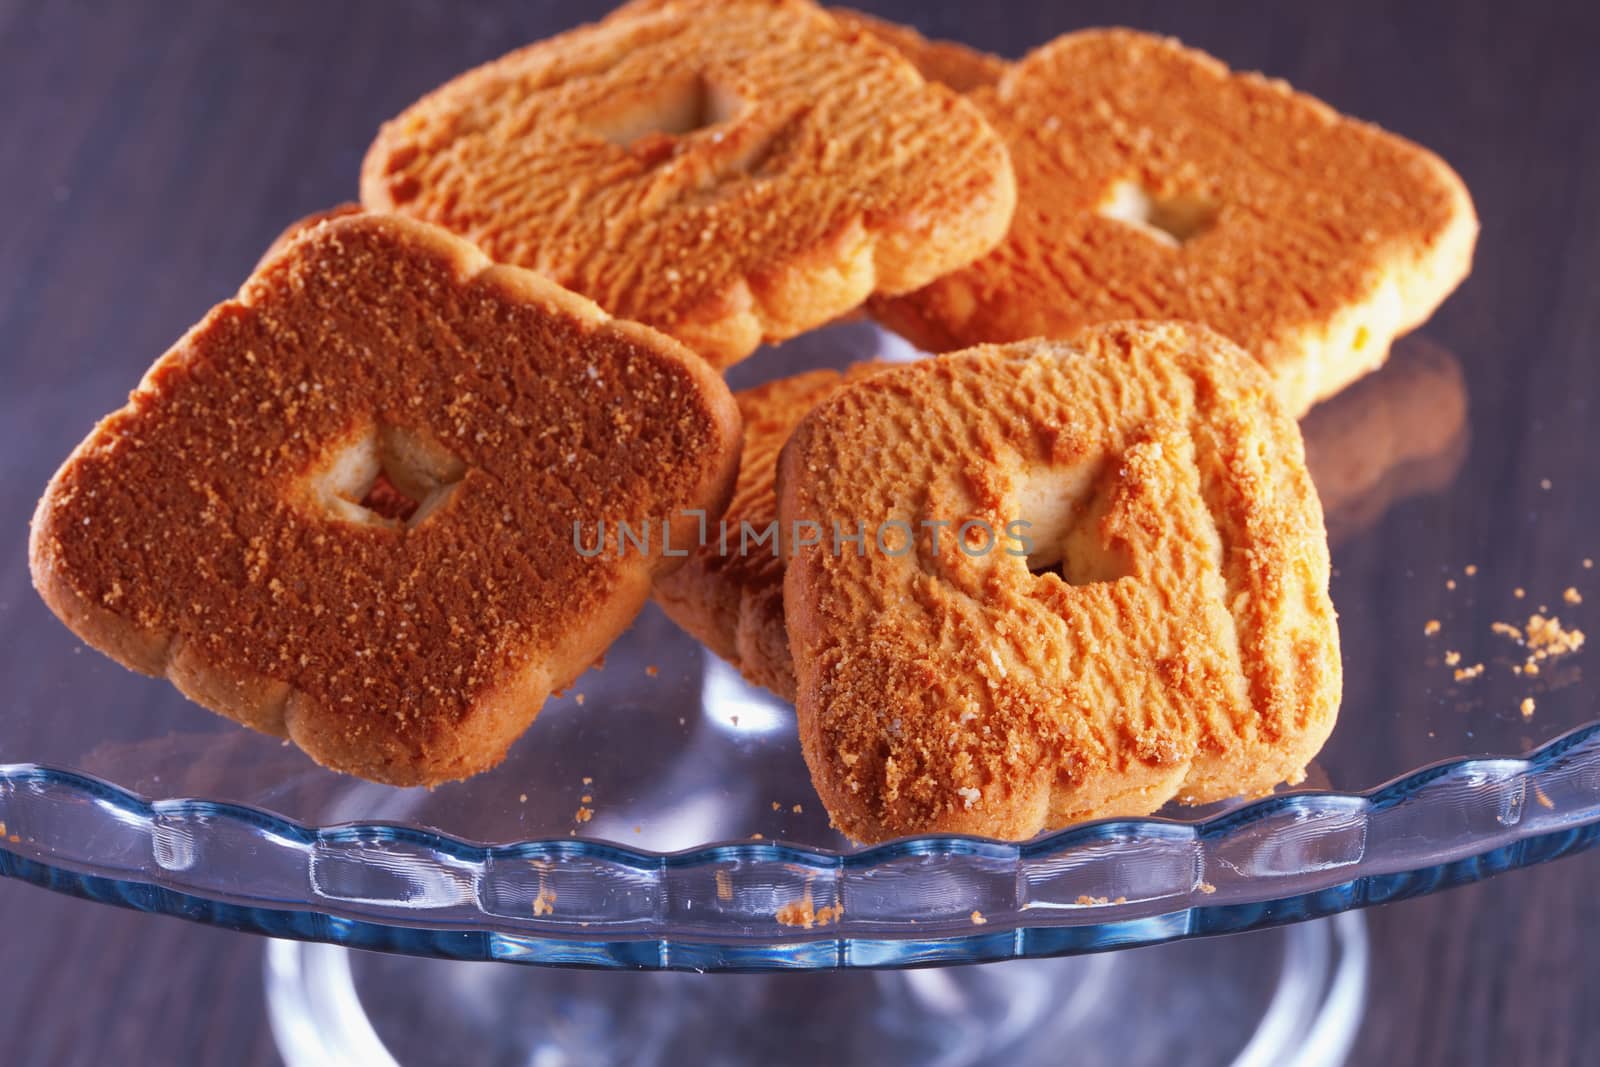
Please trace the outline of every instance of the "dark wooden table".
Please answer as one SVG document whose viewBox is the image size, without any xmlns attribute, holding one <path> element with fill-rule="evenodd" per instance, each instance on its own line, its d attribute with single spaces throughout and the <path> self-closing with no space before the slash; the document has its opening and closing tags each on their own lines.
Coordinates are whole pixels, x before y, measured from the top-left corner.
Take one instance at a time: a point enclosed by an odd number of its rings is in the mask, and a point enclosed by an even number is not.
<svg viewBox="0 0 1600 1067">
<path fill-rule="evenodd" d="M 94 414 L 116 406 L 143 365 L 211 304 L 228 295 L 286 220 L 353 196 L 359 159 L 377 124 L 426 88 L 468 65 L 599 12 L 575 0 L 293 0 L 249 3 L 0 1 L 0 356 L 8 389 L 38 381 L 70 384 L 6 429 L 0 472 L 35 469 L 34 447 L 58 456 Z M 1562 336 L 1600 341 L 1594 273 L 1600 270 L 1600 214 L 1593 191 L 1600 179 L 1596 18 L 1569 4 L 1253 4 L 1249 10 L 1172 2 L 930 3 L 861 0 L 861 5 L 1010 56 L 1073 27 L 1122 23 L 1173 33 L 1238 65 L 1284 76 L 1344 109 L 1425 141 L 1463 169 L 1485 217 L 1484 252 L 1524 257 L 1526 265 L 1502 272 Z M 1600 857 L 1591 855 L 1371 912 L 1375 952 L 1370 1004 L 1354 1063 L 1542 1064 L 1593 1061 L 1587 1046 L 1600 1037 L 1600 965 L 1600 895 L 1591 890 Z M 173 1063 L 259 1064 L 276 1061 L 262 1008 L 261 943 L 249 937 L 82 903 L 19 884 L 0 882 L 0 1061 L 8 1064 Z M 39 487 L 5 476 L 0 501 L 13 522 Z M 19 560 L 4 560 L 7 596 L 26 595 Z M 1458 329 L 1479 321 L 1456 309 Z"/>
</svg>

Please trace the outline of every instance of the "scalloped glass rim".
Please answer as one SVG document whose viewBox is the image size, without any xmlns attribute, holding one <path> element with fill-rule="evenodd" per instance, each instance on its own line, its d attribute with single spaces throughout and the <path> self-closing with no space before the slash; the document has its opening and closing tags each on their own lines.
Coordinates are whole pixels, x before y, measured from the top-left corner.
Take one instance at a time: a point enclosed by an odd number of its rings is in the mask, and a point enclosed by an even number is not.
<svg viewBox="0 0 1600 1067">
<path fill-rule="evenodd" d="M 1272 796 L 1207 820 L 1121 819 L 1078 825 L 1023 844 L 956 836 L 911 837 L 850 854 L 751 840 L 659 854 L 599 841 L 564 839 L 484 846 L 415 827 L 374 822 L 314 828 L 248 806 L 194 799 L 150 801 L 89 775 L 33 764 L 0 766 L 0 808 L 9 836 L 0 842 L 0 873 L 81 897 L 262 934 L 443 958 L 641 969 L 746 970 L 916 966 L 1071 954 L 1239 931 L 1313 918 L 1457 885 L 1587 848 L 1600 838 L 1600 721 L 1557 737 L 1523 758 L 1474 757 L 1434 764 L 1362 794 L 1305 792 Z"/>
</svg>

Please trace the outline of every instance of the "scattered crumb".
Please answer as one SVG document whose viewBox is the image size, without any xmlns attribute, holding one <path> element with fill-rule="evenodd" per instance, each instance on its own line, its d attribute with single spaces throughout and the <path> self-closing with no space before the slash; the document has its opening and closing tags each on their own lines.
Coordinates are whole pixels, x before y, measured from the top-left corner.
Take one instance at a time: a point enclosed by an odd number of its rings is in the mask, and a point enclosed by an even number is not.
<svg viewBox="0 0 1600 1067">
<path fill-rule="evenodd" d="M 0 837 L 6 836 L 7 832 L 6 823 L 2 820 L 0 820 Z"/>
<path fill-rule="evenodd" d="M 592 785 L 594 780 L 591 776 L 584 776 L 581 780 L 581 784 L 585 786 Z"/>
<path fill-rule="evenodd" d="M 1459 668 L 1454 671 L 1454 677 L 1456 681 L 1463 681 L 1475 679 L 1481 675 L 1484 671 L 1484 664 L 1480 662 L 1469 667 Z"/>
<path fill-rule="evenodd" d="M 591 803 L 593 799 L 592 795 L 588 794 L 585 794 L 580 797 L 580 801 L 585 804 Z"/>
<path fill-rule="evenodd" d="M 1548 492 L 1552 487 L 1552 481 L 1548 478 L 1543 478 L 1539 483 L 1541 490 Z"/>
<path fill-rule="evenodd" d="M 1453 667 L 1460 663 L 1461 657 L 1459 652 L 1451 650 L 1445 653 L 1444 658 L 1444 663 L 1448 666 Z"/>
<path fill-rule="evenodd" d="M 1569 586 L 1563 593 L 1563 600 L 1570 604 L 1576 605 L 1582 603 L 1582 597 L 1576 588 Z"/>
<path fill-rule="evenodd" d="M 1441 624 L 1439 620 L 1435 619 L 1430 619 L 1425 623 L 1424 630 L 1425 635 L 1430 636 L 1436 635 L 1441 630 Z"/>
<path fill-rule="evenodd" d="M 751 835 L 751 840 L 764 840 L 764 835 L 758 832 Z"/>
<path fill-rule="evenodd" d="M 1110 903 L 1109 898 L 1104 896 L 1092 896 L 1085 894 L 1081 894 L 1076 899 L 1076 903 L 1080 906 L 1089 906 L 1106 905 Z"/>
<path fill-rule="evenodd" d="M 988 921 L 981 911 L 974 909 L 971 914 L 970 919 L 971 923 L 978 926 L 985 925 Z"/>
<path fill-rule="evenodd" d="M 1525 632 L 1525 645 L 1533 651 L 1535 659 L 1543 659 L 1575 652 L 1582 647 L 1585 641 L 1585 634 L 1580 630 L 1563 628 L 1558 617 L 1536 614 L 1529 617 Z"/>
<path fill-rule="evenodd" d="M 580 692 L 575 695 L 575 701 L 577 705 L 581 706 L 585 703 L 586 695 Z"/>
<path fill-rule="evenodd" d="M 575 821 L 582 823 L 586 823 L 592 820 L 594 814 L 593 810 L 585 806 L 580 806 L 574 816 Z"/>
<path fill-rule="evenodd" d="M 1526 595 L 1525 589 L 1521 587 L 1516 587 L 1513 591 L 1514 598 L 1519 599 L 1523 599 Z"/>
<path fill-rule="evenodd" d="M 1500 636 L 1504 636 L 1518 642 L 1523 640 L 1523 633 L 1517 626 L 1503 622 L 1497 621 L 1491 624 L 1491 632 Z"/>
<path fill-rule="evenodd" d="M 534 916 L 544 916 L 553 913 L 556 894 L 541 884 L 539 893 L 533 903 L 532 908 Z"/>
<path fill-rule="evenodd" d="M 1469 564 L 1464 567 L 1463 572 L 1466 576 L 1474 576 L 1477 574 L 1478 568 L 1476 564 Z"/>
<path fill-rule="evenodd" d="M 1202 881 L 1198 883 L 1197 888 L 1201 893 L 1208 895 L 1213 894 L 1217 891 L 1214 885 L 1206 881 Z"/>
<path fill-rule="evenodd" d="M 1585 558 L 1582 562 L 1583 569 L 1593 569 L 1594 563 L 1593 558 Z"/>
<path fill-rule="evenodd" d="M 519 802 L 525 804 L 528 798 L 526 793 L 520 793 L 519 796 Z"/>
<path fill-rule="evenodd" d="M 650 677 L 656 677 L 659 673 L 659 668 L 655 665 L 647 665 L 644 672 Z"/>
<path fill-rule="evenodd" d="M 814 926 L 827 926 L 841 918 L 844 910 L 842 904 L 818 908 L 814 907 L 808 891 L 806 897 L 801 900 L 784 905 L 777 911 L 775 918 L 783 926 L 799 926 L 809 930 Z"/>
<path fill-rule="evenodd" d="M 771 808 L 773 811 L 777 811 L 781 810 L 781 803 L 775 800 L 771 802 Z"/>
<path fill-rule="evenodd" d="M 1520 707 L 1521 716 L 1525 719 L 1529 719 L 1534 715 L 1535 709 L 1535 701 L 1533 697 L 1529 696 L 1524 698 L 1521 702 Z"/>
<path fill-rule="evenodd" d="M 633 828 L 633 832 L 636 834 L 642 833 L 642 825 L 635 825 Z"/>
<path fill-rule="evenodd" d="M 795 803 L 792 808 L 792 813 L 797 814 L 803 814 L 803 809 L 801 804 Z"/>
<path fill-rule="evenodd" d="M 1536 801 L 1543 807 L 1547 809 L 1554 809 L 1555 805 L 1554 803 L 1537 783 L 1533 783 L 1533 789 Z"/>
<path fill-rule="evenodd" d="M 1451 590 L 1455 590 L 1457 586 L 1455 581 L 1453 578 L 1447 580 L 1446 585 L 1447 589 Z"/>
<path fill-rule="evenodd" d="M 726 869 L 716 869 L 715 874 L 716 892 L 718 900 L 725 901 L 731 901 L 733 897 L 731 878 Z"/>
</svg>

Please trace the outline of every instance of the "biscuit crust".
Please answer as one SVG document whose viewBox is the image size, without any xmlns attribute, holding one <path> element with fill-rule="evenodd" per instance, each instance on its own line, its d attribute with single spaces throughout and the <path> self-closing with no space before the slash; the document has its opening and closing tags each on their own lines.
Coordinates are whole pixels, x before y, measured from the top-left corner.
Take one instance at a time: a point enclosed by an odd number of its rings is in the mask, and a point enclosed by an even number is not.
<svg viewBox="0 0 1600 1067">
<path fill-rule="evenodd" d="M 584 556 L 574 549 L 574 523 L 656 520 L 692 507 L 720 509 L 731 489 L 738 454 L 739 414 L 720 378 L 686 347 L 641 325 L 612 320 L 593 304 L 525 270 L 493 265 L 472 246 L 438 228 L 400 217 L 338 214 L 291 230 L 232 299 L 218 306 L 153 365 L 125 407 L 104 419 L 56 473 L 35 513 L 29 550 L 34 583 L 47 604 L 84 640 L 132 669 L 168 678 L 191 699 L 256 729 L 291 738 L 321 764 L 378 781 L 410 786 L 461 778 L 496 764 L 553 690 L 572 682 L 631 621 L 665 561 L 655 543 L 648 554 Z"/>
<path fill-rule="evenodd" d="M 892 47 L 913 64 L 926 80 L 941 84 L 962 93 L 997 82 L 1008 66 L 1005 59 L 953 41 L 929 39 L 911 27 L 847 8 L 834 7 L 827 10 L 843 28 L 867 34 Z"/>
<path fill-rule="evenodd" d="M 1097 30 L 1064 35 L 1013 65 L 997 84 L 970 96 L 1008 141 L 1019 182 L 1019 208 L 1006 242 L 983 259 L 908 296 L 873 301 L 878 319 L 930 352 L 1038 336 L 1064 337 L 1095 323 L 1130 318 L 1203 321 L 1242 346 L 1267 367 L 1286 406 L 1296 415 L 1383 363 L 1393 337 L 1422 323 L 1468 273 L 1478 228 L 1472 202 L 1460 178 L 1433 153 L 1262 76 L 1230 72 L 1220 61 L 1173 41 L 1127 30 Z"/>
<path fill-rule="evenodd" d="M 734 394 L 744 423 L 743 449 L 735 489 L 721 524 L 710 523 L 705 542 L 696 546 L 681 566 L 655 579 L 653 598 L 678 625 L 740 671 L 746 680 L 792 702 L 795 697 L 794 673 L 783 609 L 783 542 L 781 526 L 773 537 L 756 543 L 756 537 L 777 524 L 776 474 L 779 454 L 797 423 L 811 408 L 845 384 L 881 369 L 885 364 L 863 362 L 845 372 L 823 369 L 776 380 Z"/>
<path fill-rule="evenodd" d="M 473 240 L 493 258 L 537 270 L 616 314 L 651 324 L 679 338 L 719 367 L 743 359 L 761 343 L 794 336 L 859 306 L 871 293 L 906 293 L 983 254 L 1003 238 L 1015 205 L 1015 184 L 1005 146 L 970 103 L 944 86 L 928 84 L 899 53 L 866 34 L 846 32 L 828 13 L 805 0 L 640 0 L 591 25 L 531 45 L 454 79 L 384 125 L 365 158 L 360 188 L 364 206 L 425 218 Z"/>
<path fill-rule="evenodd" d="M 779 513 L 783 522 L 900 521 L 916 532 L 911 552 L 833 550 L 826 544 L 796 550 L 785 573 L 784 604 L 795 668 L 801 744 L 818 791 L 838 827 L 863 842 L 924 832 L 962 832 L 1017 839 L 1084 818 L 1149 813 L 1174 797 L 1199 803 L 1297 781 L 1333 727 L 1341 686 L 1338 632 L 1328 593 L 1329 560 L 1320 507 L 1305 467 L 1300 435 L 1258 367 L 1238 348 L 1207 328 L 1169 323 L 1121 323 L 1085 331 L 1073 343 L 1043 340 L 978 348 L 884 371 L 831 395 L 800 422 L 779 460 Z M 1032 524 L 1026 557 L 1008 540 L 976 554 L 960 526 L 979 520 L 998 533 L 1018 518 Z M 950 523 L 936 541 L 925 521 Z"/>
</svg>

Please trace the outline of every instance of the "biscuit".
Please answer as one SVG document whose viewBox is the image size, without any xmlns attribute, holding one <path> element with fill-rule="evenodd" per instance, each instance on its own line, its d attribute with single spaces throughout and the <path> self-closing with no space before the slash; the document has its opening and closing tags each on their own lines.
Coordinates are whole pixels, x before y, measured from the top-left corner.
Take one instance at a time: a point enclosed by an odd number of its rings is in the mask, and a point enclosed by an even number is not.
<svg viewBox="0 0 1600 1067">
<path fill-rule="evenodd" d="M 915 66 L 924 78 L 963 93 L 997 82 L 1008 66 L 1004 59 L 952 41 L 928 39 L 911 27 L 846 8 L 833 7 L 828 10 L 845 30 L 867 34 L 892 47 Z"/>
<path fill-rule="evenodd" d="M 681 566 L 656 579 L 652 596 L 674 622 L 740 671 L 746 680 L 792 702 L 795 695 L 794 674 L 783 610 L 783 554 L 775 488 L 778 454 L 802 416 L 844 384 L 883 368 L 884 364 L 862 363 L 844 372 L 821 369 L 777 380 L 734 394 L 744 423 L 744 439 L 736 487 L 720 524 L 712 523 Z"/>
<path fill-rule="evenodd" d="M 497 260 L 534 269 L 618 314 L 654 325 L 684 341 L 720 368 L 746 357 L 762 342 L 788 338 L 854 309 L 874 292 L 907 293 L 980 256 L 1004 237 L 1015 203 L 1015 185 L 1005 147 L 972 105 L 946 87 L 926 83 L 906 60 L 871 36 L 849 32 L 807 0 L 649 0 L 623 7 L 601 21 L 531 45 L 454 79 L 384 125 L 365 158 L 360 188 L 364 206 L 422 217 L 470 238 Z"/>
<path fill-rule="evenodd" d="M 871 311 L 883 322 L 930 352 L 1037 336 L 1068 337 L 1082 327 L 1116 319 L 1151 318 L 1202 321 L 1243 346 L 1270 371 L 1284 404 L 1296 415 L 1382 363 L 1393 338 L 1425 320 L 1469 271 L 1478 225 L 1470 198 L 1458 176 L 1434 154 L 1374 126 L 1341 116 L 1322 102 L 1258 75 L 1232 73 L 1218 60 L 1165 39 L 1125 30 L 1099 30 L 1064 35 L 1013 65 L 997 84 L 970 96 L 1007 140 L 1018 177 L 1019 205 L 1009 237 L 989 256 L 906 297 L 874 300 Z"/>
<path fill-rule="evenodd" d="M 654 542 L 647 552 L 580 554 L 575 523 L 591 531 L 599 520 L 660 521 L 684 508 L 720 509 L 732 487 L 739 443 L 738 409 L 716 373 L 683 345 L 638 324 L 611 320 L 593 304 L 528 271 L 498 265 L 444 230 L 404 218 L 359 214 L 303 227 L 249 277 L 236 297 L 216 307 L 152 366 L 124 408 L 105 418 L 56 473 L 37 508 L 29 541 L 33 582 L 47 604 L 79 637 L 130 668 L 169 679 L 189 698 L 255 729 L 289 737 L 321 764 L 378 781 L 410 786 L 466 777 L 499 761 L 551 692 L 573 681 L 631 621 L 666 561 Z"/>
<path fill-rule="evenodd" d="M 817 789 L 838 828 L 862 842 L 923 832 L 962 832 L 1016 839 L 1087 817 L 1148 814 L 1173 797 L 1196 804 L 1298 780 L 1334 725 L 1341 685 L 1338 631 L 1328 594 L 1329 558 L 1317 497 L 1304 465 L 1301 437 L 1259 368 L 1239 348 L 1203 326 L 1122 322 L 1089 329 L 1072 342 L 1041 340 L 978 348 L 882 371 L 831 395 L 801 421 L 779 459 L 779 515 L 796 548 L 785 573 L 785 613 L 794 661 L 802 749 Z M 863 524 L 868 547 L 801 540 L 834 522 Z"/>
</svg>

